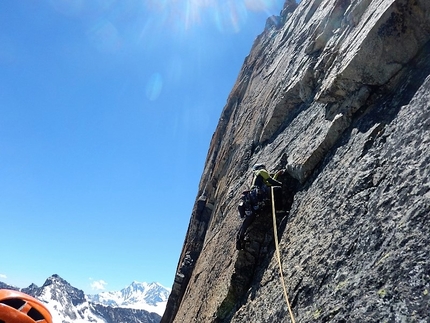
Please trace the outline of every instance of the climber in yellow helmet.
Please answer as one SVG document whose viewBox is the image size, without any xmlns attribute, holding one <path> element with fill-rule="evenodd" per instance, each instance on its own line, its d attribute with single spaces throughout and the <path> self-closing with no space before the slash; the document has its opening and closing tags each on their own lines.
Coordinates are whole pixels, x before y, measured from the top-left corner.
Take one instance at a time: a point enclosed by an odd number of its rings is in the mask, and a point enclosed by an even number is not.
<svg viewBox="0 0 430 323">
<path fill-rule="evenodd" d="M 280 186 L 283 184 L 277 180 L 277 177 L 283 173 L 285 171 L 281 170 L 277 172 L 276 172 L 274 176 L 272 177 L 266 169 L 265 165 L 263 164 L 256 164 L 253 168 L 254 173 L 253 184 L 252 182 L 252 187 L 258 187 L 261 189 L 265 189 L 263 185 L 265 185 L 265 187 L 276 186 Z"/>
<path fill-rule="evenodd" d="M 272 176 L 266 169 L 265 164 L 256 164 L 253 168 L 253 179 L 251 189 L 242 193 L 238 208 L 240 217 L 244 219 L 236 238 L 236 249 L 240 250 L 244 248 L 245 233 L 248 228 L 255 219 L 258 213 L 265 204 L 265 202 L 270 196 L 269 186 L 282 186 L 281 182 L 277 180 L 277 177 L 283 174 L 283 170 L 278 171 Z"/>
</svg>

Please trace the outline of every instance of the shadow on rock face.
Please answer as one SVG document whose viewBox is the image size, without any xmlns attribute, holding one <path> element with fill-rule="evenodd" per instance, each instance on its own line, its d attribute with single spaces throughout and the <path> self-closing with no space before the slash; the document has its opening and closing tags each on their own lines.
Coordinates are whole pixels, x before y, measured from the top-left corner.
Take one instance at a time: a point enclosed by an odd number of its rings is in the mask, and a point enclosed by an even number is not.
<svg viewBox="0 0 430 323">
<path fill-rule="evenodd" d="M 273 256 L 275 250 L 273 232 L 272 207 L 271 203 L 267 203 L 246 232 L 244 249 L 238 251 L 235 266 L 235 270 L 231 278 L 228 293 L 218 309 L 215 322 L 229 322 L 234 314 L 241 306 L 245 300 L 246 296 L 255 292 L 254 285 L 258 285 Z M 281 236 L 285 229 L 288 221 L 288 216 L 294 199 L 294 195 L 299 188 L 299 182 L 286 173 L 278 179 L 283 183 L 282 191 L 275 192 L 275 204 L 278 236 Z"/>
</svg>

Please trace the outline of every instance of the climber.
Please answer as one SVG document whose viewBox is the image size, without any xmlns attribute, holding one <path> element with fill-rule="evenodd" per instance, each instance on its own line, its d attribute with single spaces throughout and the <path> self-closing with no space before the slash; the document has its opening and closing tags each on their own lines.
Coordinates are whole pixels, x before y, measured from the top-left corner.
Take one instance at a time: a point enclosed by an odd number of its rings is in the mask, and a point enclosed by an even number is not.
<svg viewBox="0 0 430 323">
<path fill-rule="evenodd" d="M 263 201 L 270 198 L 270 186 L 282 186 L 281 182 L 276 179 L 285 172 L 284 170 L 280 170 L 275 173 L 273 177 L 266 169 L 265 164 L 256 164 L 253 168 L 254 176 L 251 189 L 251 198 L 253 199 L 257 198 L 259 202 Z"/>
<path fill-rule="evenodd" d="M 36 299 L 24 293 L 13 290 L 5 289 L 0 289 L 0 322 L 9 323 L 52 323 L 52 318 L 50 313 L 43 303 Z"/>
<path fill-rule="evenodd" d="M 264 207 L 266 202 L 270 199 L 270 186 L 281 187 L 282 183 L 276 179 L 285 172 L 281 170 L 277 172 L 272 176 L 266 169 L 265 164 L 255 164 L 253 168 L 253 179 L 251 189 L 243 192 L 240 199 L 238 208 L 240 217 L 244 220 L 238 233 L 236 239 L 236 248 L 239 250 L 243 249 L 245 234 L 247 229 L 255 219 L 259 211 Z"/>
</svg>

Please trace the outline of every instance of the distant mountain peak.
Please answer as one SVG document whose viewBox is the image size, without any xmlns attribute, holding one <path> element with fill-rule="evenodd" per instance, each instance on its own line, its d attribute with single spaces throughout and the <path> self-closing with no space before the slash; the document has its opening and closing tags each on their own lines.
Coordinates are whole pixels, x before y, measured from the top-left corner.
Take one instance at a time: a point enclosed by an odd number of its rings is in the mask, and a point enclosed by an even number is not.
<svg viewBox="0 0 430 323">
<path fill-rule="evenodd" d="M 108 306 L 138 309 L 142 309 L 162 315 L 170 293 L 170 289 L 165 288 L 161 284 L 154 282 L 150 283 L 133 281 L 130 285 L 118 291 L 103 292 L 95 295 L 89 295 L 87 296 L 92 302 Z"/>
<path fill-rule="evenodd" d="M 48 286 L 52 284 L 60 284 L 68 286 L 72 286 L 69 283 L 57 274 L 53 274 L 52 276 L 48 277 L 45 281 L 44 285 L 42 286 Z"/>
</svg>

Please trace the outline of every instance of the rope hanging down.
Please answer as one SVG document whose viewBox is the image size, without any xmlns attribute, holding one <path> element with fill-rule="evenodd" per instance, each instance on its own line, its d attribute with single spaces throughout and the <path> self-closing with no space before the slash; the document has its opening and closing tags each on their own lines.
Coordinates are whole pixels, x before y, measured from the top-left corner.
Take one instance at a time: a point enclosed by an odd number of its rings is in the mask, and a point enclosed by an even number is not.
<svg viewBox="0 0 430 323">
<path fill-rule="evenodd" d="M 272 204 L 273 225 L 274 233 L 274 238 L 275 242 L 276 252 L 279 268 L 281 281 L 283 288 L 284 295 L 292 322 L 295 323 L 295 321 L 288 298 L 287 291 L 283 275 L 283 271 L 281 262 L 279 246 L 278 239 L 277 231 L 276 214 L 275 201 L 274 192 L 274 188 L 275 187 L 271 186 Z"/>
</svg>

